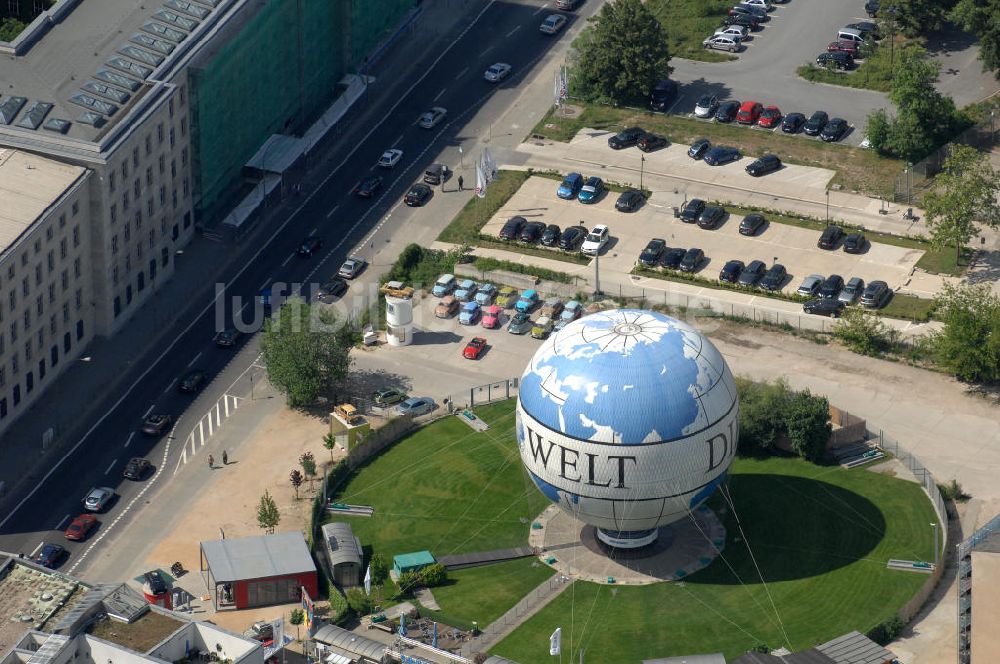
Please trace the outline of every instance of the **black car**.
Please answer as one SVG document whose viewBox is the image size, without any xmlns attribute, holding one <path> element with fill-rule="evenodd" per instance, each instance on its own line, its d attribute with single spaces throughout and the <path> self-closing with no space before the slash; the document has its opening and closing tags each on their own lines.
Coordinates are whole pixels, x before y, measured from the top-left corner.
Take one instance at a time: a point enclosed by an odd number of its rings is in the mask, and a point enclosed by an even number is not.
<svg viewBox="0 0 1000 664">
<path fill-rule="evenodd" d="M 237 342 L 242 335 L 240 331 L 235 328 L 226 328 L 215 335 L 213 339 L 216 346 L 220 348 L 229 348 L 234 347 Z"/>
<path fill-rule="evenodd" d="M 635 210 L 641 205 L 644 200 L 642 193 L 634 189 L 630 189 L 623 192 L 618 198 L 615 205 L 616 210 L 623 212 L 631 212 Z"/>
<path fill-rule="evenodd" d="M 702 159 L 704 155 L 712 146 L 708 138 L 699 138 L 693 142 L 688 151 L 688 156 L 694 159 Z"/>
<path fill-rule="evenodd" d="M 787 269 L 781 264 L 776 263 L 769 268 L 758 284 L 762 289 L 770 291 L 776 291 L 780 290 L 787 276 Z"/>
<path fill-rule="evenodd" d="M 866 0 L 865 6 L 865 10 L 869 17 L 874 18 L 876 17 L 880 8 L 880 0 Z"/>
<path fill-rule="evenodd" d="M 740 274 L 738 280 L 739 285 L 748 287 L 755 286 L 763 277 L 767 270 L 766 264 L 760 260 L 752 260 Z"/>
<path fill-rule="evenodd" d="M 159 571 L 153 570 L 144 574 L 145 585 L 149 587 L 152 595 L 161 595 L 167 593 L 167 586 L 165 581 Z"/>
<path fill-rule="evenodd" d="M 869 21 L 858 21 L 860 22 L 851 23 L 844 26 L 846 28 L 855 29 L 860 32 L 865 40 L 873 39 L 877 40 L 881 39 L 881 33 L 877 24 Z"/>
<path fill-rule="evenodd" d="M 625 129 L 613 136 L 609 137 L 608 142 L 609 147 L 616 150 L 622 149 L 636 145 L 639 140 L 645 133 L 643 129 L 635 127 Z"/>
<path fill-rule="evenodd" d="M 666 138 L 656 134 L 646 133 L 637 141 L 637 147 L 644 152 L 650 152 L 667 146 L 668 142 Z"/>
<path fill-rule="evenodd" d="M 706 206 L 698 218 L 697 222 L 698 228 L 709 229 L 715 229 L 725 215 L 725 209 L 720 206 Z"/>
<path fill-rule="evenodd" d="M 533 243 L 539 240 L 546 227 L 545 222 L 536 221 L 525 223 L 518 239 L 522 242 L 529 243 Z"/>
<path fill-rule="evenodd" d="M 885 305 L 891 295 L 891 292 L 886 282 L 878 280 L 869 283 L 864 290 L 861 297 L 861 305 L 868 308 L 879 308 Z"/>
<path fill-rule="evenodd" d="M 855 254 L 859 254 L 863 252 L 866 245 L 866 239 L 863 233 L 851 233 L 846 236 L 843 244 L 843 248 L 846 253 Z"/>
<path fill-rule="evenodd" d="M 827 123 L 829 117 L 827 113 L 823 111 L 815 111 L 810 117 L 803 126 L 804 133 L 811 136 L 816 136 L 821 132 Z"/>
<path fill-rule="evenodd" d="M 687 250 L 679 265 L 680 272 L 695 272 L 700 266 L 704 259 L 704 251 L 698 248 L 692 248 Z"/>
<path fill-rule="evenodd" d="M 563 230 L 558 243 L 559 248 L 565 250 L 573 250 L 577 248 L 583 240 L 587 232 L 585 228 L 580 226 L 570 226 Z"/>
<path fill-rule="evenodd" d="M 499 238 L 503 240 L 514 241 L 519 237 L 526 223 L 527 223 L 524 217 L 520 216 L 514 216 L 507 221 L 501 229 L 499 233 Z"/>
<path fill-rule="evenodd" d="M 201 388 L 207 380 L 207 376 L 206 372 L 198 369 L 195 369 L 190 371 L 182 377 L 178 385 L 179 391 L 186 393 L 194 393 L 201 389 Z"/>
<path fill-rule="evenodd" d="M 754 213 L 745 216 L 740 222 L 739 233 L 746 236 L 752 236 L 756 234 L 758 230 L 762 228 L 766 222 L 765 218 L 760 214 Z"/>
<path fill-rule="evenodd" d="M 744 269 L 745 265 L 743 261 L 734 259 L 727 262 L 719 273 L 719 281 L 730 283 L 736 283 L 740 274 Z"/>
<path fill-rule="evenodd" d="M 766 154 L 751 162 L 744 170 L 752 176 L 757 177 L 780 169 L 782 165 L 780 158 L 772 154 Z"/>
<path fill-rule="evenodd" d="M 311 236 L 304 239 L 297 250 L 298 255 L 304 257 L 311 257 L 322 248 L 324 243 L 323 239 L 315 236 Z"/>
<path fill-rule="evenodd" d="M 50 569 L 54 569 L 68 554 L 62 545 L 43 543 L 41 548 L 35 556 L 33 562 Z"/>
<path fill-rule="evenodd" d="M 638 259 L 640 264 L 650 267 L 655 267 L 659 262 L 662 256 L 667 249 L 665 240 L 656 238 L 649 241 L 647 245 L 640 254 Z"/>
<path fill-rule="evenodd" d="M 152 468 L 152 464 L 145 458 L 135 457 L 128 461 L 123 471 L 123 477 L 130 480 L 139 481 L 143 479 Z"/>
<path fill-rule="evenodd" d="M 719 107 L 715 114 L 715 120 L 718 122 L 726 123 L 734 121 L 741 104 L 737 101 L 730 100 L 722 103 Z"/>
<path fill-rule="evenodd" d="M 651 110 L 664 112 L 668 109 L 672 101 L 676 98 L 677 92 L 677 83 L 666 79 L 658 82 L 651 92 L 650 101 L 650 106 Z"/>
<path fill-rule="evenodd" d="M 766 9 L 750 5 L 742 4 L 738 4 L 730 9 L 728 13 L 730 16 L 737 15 L 747 15 L 755 17 L 762 22 L 770 20 Z"/>
<path fill-rule="evenodd" d="M 681 263 L 687 252 L 687 250 L 682 248 L 670 248 L 665 251 L 662 256 L 660 262 L 661 266 L 668 269 L 679 269 Z"/>
<path fill-rule="evenodd" d="M 549 247 L 556 246 L 560 240 L 561 230 L 559 226 L 554 224 L 551 224 L 546 227 L 541 236 L 541 240 L 540 241 L 543 246 Z"/>
<path fill-rule="evenodd" d="M 840 275 L 834 274 L 830 274 L 820 285 L 817 294 L 822 298 L 831 298 L 836 299 L 844 285 L 844 280 Z"/>
<path fill-rule="evenodd" d="M 822 233 L 817 243 L 818 248 L 830 250 L 834 249 L 843 235 L 843 232 L 841 228 L 836 226 L 828 226 Z"/>
<path fill-rule="evenodd" d="M 756 30 L 760 29 L 760 20 L 755 16 L 748 14 L 736 14 L 734 15 L 729 15 L 723 19 L 723 24 L 728 25 L 737 25 L 745 27 L 749 30 Z"/>
<path fill-rule="evenodd" d="M 737 148 L 726 146 L 715 146 L 708 151 L 704 157 L 704 161 L 711 166 L 721 165 L 735 161 L 741 158 L 741 154 Z"/>
<path fill-rule="evenodd" d="M 835 142 L 840 140 L 846 133 L 848 129 L 847 121 L 841 118 L 832 118 L 826 125 L 820 133 L 821 140 L 828 142 Z"/>
<path fill-rule="evenodd" d="M 358 196 L 364 198 L 371 198 L 381 189 L 382 183 L 382 179 L 380 176 L 370 175 L 361 180 L 354 190 L 354 193 Z"/>
<path fill-rule="evenodd" d="M 698 218 L 706 207 L 705 201 L 700 199 L 695 198 L 690 200 L 685 204 L 680 213 L 680 219 L 685 222 L 690 223 L 696 223 Z"/>
<path fill-rule="evenodd" d="M 831 67 L 844 71 L 852 69 L 855 63 L 853 57 L 850 53 L 843 51 L 832 51 L 828 52 L 823 52 L 817 55 L 815 63 L 822 67 Z"/>
<path fill-rule="evenodd" d="M 315 299 L 324 303 L 332 303 L 336 298 L 340 297 L 347 292 L 348 288 L 346 281 L 338 277 L 334 277 L 329 281 L 322 284 L 316 292 Z"/>
<path fill-rule="evenodd" d="M 845 308 L 845 304 L 835 299 L 820 298 L 807 301 L 803 305 L 803 310 L 805 313 L 819 315 L 834 317 L 839 317 Z"/>
<path fill-rule="evenodd" d="M 421 206 L 432 196 L 432 190 L 430 186 L 422 183 L 418 183 L 413 185 L 404 197 L 405 204 L 412 207 Z"/>
<path fill-rule="evenodd" d="M 795 112 L 787 115 L 783 118 L 781 125 L 781 129 L 783 133 L 797 133 L 805 122 L 807 118 L 801 113 Z"/>
</svg>

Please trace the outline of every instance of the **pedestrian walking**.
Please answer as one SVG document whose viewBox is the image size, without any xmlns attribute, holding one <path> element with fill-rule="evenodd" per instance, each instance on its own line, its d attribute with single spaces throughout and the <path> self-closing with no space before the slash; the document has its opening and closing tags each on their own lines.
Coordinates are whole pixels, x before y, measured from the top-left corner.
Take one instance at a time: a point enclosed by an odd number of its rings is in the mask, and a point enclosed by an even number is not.
<svg viewBox="0 0 1000 664">
<path fill-rule="evenodd" d="M 459 175 L 457 180 L 459 192 L 463 191 L 463 187 L 464 183 L 463 176 Z"/>
<path fill-rule="evenodd" d="M 208 457 L 208 464 L 210 468 L 210 469 L 214 468 L 214 459 L 211 453 Z"/>
<path fill-rule="evenodd" d="M 226 451 L 224 450 L 222 454 L 222 461 L 223 465 L 228 465 L 228 456 Z"/>
</svg>

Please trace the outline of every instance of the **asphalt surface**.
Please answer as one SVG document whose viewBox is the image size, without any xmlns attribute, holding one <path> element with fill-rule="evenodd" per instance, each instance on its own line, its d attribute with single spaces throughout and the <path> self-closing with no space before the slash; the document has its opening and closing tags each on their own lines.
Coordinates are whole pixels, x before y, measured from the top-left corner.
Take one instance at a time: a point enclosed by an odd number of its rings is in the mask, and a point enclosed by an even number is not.
<svg viewBox="0 0 1000 664">
<path fill-rule="evenodd" d="M 151 348 L 132 363 L 123 391 L 108 398 L 109 405 L 70 452 L 0 520 L 0 550 L 31 554 L 43 541 L 64 544 L 70 554 L 62 569 L 72 569 L 94 543 L 101 547 L 101 534 L 126 525 L 134 506 L 150 499 L 150 479 L 135 483 L 121 478 L 124 465 L 133 455 L 149 458 L 158 468 L 156 492 L 173 477 L 183 442 L 192 426 L 221 398 L 227 386 L 248 368 L 231 362 L 237 349 L 219 349 L 211 342 L 215 331 L 240 319 L 243 326 L 263 320 L 263 309 L 254 295 L 269 285 L 277 292 L 287 284 L 307 284 L 325 281 L 363 238 L 387 224 L 399 229 L 407 223 L 406 208 L 393 215 L 409 185 L 419 180 L 435 152 L 461 140 L 463 121 L 484 110 L 497 115 L 517 97 L 503 93 L 516 85 L 557 41 L 539 34 L 537 27 L 547 13 L 542 3 L 495 2 L 488 4 L 449 49 L 425 55 L 424 75 L 401 86 L 402 90 L 369 125 L 354 129 L 355 142 L 348 140 L 336 147 L 331 169 L 316 187 L 304 193 L 302 206 L 287 219 L 270 219 L 263 239 L 237 247 L 247 258 L 224 277 L 225 293 L 214 301 L 209 288 L 177 314 L 170 337 L 175 341 L 167 348 Z M 81 501 L 93 486 L 111 486 L 120 496 L 100 518 L 102 526 L 84 543 L 67 542 L 60 533 L 73 517 L 83 512 Z M 206 371 L 213 381 L 195 398 L 177 392 L 177 379 L 192 367 Z M 174 415 L 174 427 L 169 436 L 147 438 L 138 431 L 145 416 L 151 412 Z M 362 200 L 351 194 L 358 181 L 369 173 L 383 176 L 384 188 L 373 200 Z M 450 109 L 447 120 L 431 131 L 415 125 L 421 112 L 436 104 Z M 498 60 L 514 65 L 511 77 L 498 85 L 483 80 L 484 69 Z M 322 252 L 311 258 L 299 258 L 295 252 L 303 238 L 314 234 L 326 240 Z M 374 166 L 382 152 L 392 146 L 405 151 L 401 162 L 389 171 Z M 596 8 L 593 3 L 571 16 L 571 25 Z"/>
</svg>

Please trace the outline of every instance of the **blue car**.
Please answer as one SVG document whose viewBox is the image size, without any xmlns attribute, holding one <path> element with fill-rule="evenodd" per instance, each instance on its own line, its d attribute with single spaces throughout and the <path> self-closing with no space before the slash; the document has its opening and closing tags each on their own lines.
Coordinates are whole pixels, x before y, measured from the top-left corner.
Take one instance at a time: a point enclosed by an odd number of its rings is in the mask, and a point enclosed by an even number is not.
<svg viewBox="0 0 1000 664">
<path fill-rule="evenodd" d="M 557 196 L 560 198 L 570 200 L 576 197 L 583 184 L 583 176 L 579 173 L 574 172 L 567 175 L 557 190 Z"/>
<path fill-rule="evenodd" d="M 590 177 L 582 188 L 578 196 L 578 200 L 582 203 L 588 204 L 596 202 L 603 192 L 604 188 L 603 180 L 598 177 Z"/>
<path fill-rule="evenodd" d="M 487 283 L 480 285 L 475 295 L 475 302 L 482 306 L 486 306 L 492 304 L 497 292 L 497 288 L 492 284 Z"/>
<path fill-rule="evenodd" d="M 521 295 L 517 302 L 515 304 L 515 309 L 517 312 L 530 313 L 538 304 L 540 300 L 538 293 L 534 290 L 526 290 Z"/>
<path fill-rule="evenodd" d="M 704 162 L 711 166 L 721 165 L 738 160 L 741 156 L 739 150 L 735 148 L 726 146 L 717 146 L 712 148 L 704 155 Z"/>
<path fill-rule="evenodd" d="M 475 281 L 470 279 L 466 279 L 459 283 L 457 290 L 454 293 L 455 298 L 461 302 L 467 302 L 473 299 L 478 286 Z"/>
<path fill-rule="evenodd" d="M 459 323 L 463 325 L 473 325 L 477 323 L 481 315 L 481 306 L 476 302 L 472 301 L 463 305 L 459 315 Z"/>
<path fill-rule="evenodd" d="M 581 316 L 583 312 L 583 307 L 581 303 L 575 300 L 568 301 L 555 324 L 555 330 L 560 330 Z"/>
<path fill-rule="evenodd" d="M 34 558 L 34 562 L 38 564 L 51 569 L 56 567 L 68 553 L 62 546 L 55 544 L 44 543 L 40 550 Z"/>
</svg>

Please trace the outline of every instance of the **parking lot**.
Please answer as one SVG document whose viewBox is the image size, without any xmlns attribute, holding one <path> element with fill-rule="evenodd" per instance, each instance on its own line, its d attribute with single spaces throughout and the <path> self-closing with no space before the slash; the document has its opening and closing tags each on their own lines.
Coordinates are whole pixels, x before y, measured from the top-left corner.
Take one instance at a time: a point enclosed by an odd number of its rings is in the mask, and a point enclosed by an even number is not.
<svg viewBox="0 0 1000 664">
<path fill-rule="evenodd" d="M 628 273 L 634 266 L 639 254 L 651 238 L 663 238 L 670 247 L 698 247 L 705 251 L 706 259 L 697 273 L 714 280 L 727 260 L 738 259 L 748 262 L 755 259 L 785 264 L 790 276 L 782 290 L 793 293 L 804 277 L 810 274 L 839 274 L 846 279 L 857 276 L 869 282 L 876 279 L 886 281 L 894 290 L 908 279 L 922 251 L 870 242 L 863 254 L 846 254 L 841 248 L 831 251 L 816 247 L 820 232 L 778 223 L 769 223 L 754 237 L 741 236 L 738 231 L 742 215 L 728 214 L 716 230 L 704 230 L 673 217 L 673 206 L 657 205 L 658 196 L 655 192 L 646 205 L 632 213 L 620 213 L 613 208 L 618 194 L 608 191 L 596 204 L 584 205 L 575 200 L 563 200 L 556 197 L 557 180 L 536 176 L 529 179 L 501 210 L 484 227 L 482 232 L 495 236 L 505 221 L 515 215 L 564 227 L 582 223 L 589 228 L 597 224 L 606 224 L 610 229 L 612 238 L 601 255 L 601 268 Z M 713 168 L 698 162 L 692 162 L 693 167 L 699 166 L 717 171 L 737 169 L 744 175 L 740 164 Z M 571 272 L 579 268 L 567 263 L 567 271 Z M 517 251 L 515 243 L 510 250 Z"/>
</svg>

